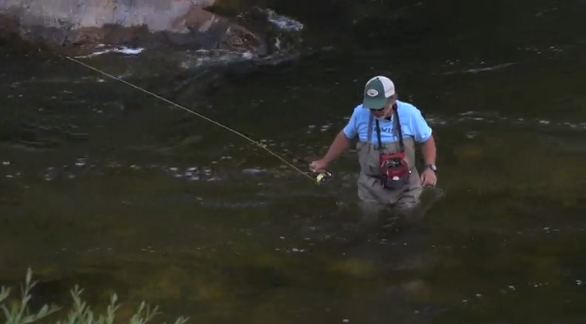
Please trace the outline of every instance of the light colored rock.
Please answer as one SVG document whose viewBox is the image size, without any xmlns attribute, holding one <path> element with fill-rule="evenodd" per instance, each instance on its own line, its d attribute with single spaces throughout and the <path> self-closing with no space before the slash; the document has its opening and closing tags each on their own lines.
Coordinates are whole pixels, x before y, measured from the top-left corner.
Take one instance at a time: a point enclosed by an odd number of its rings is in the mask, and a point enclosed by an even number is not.
<svg viewBox="0 0 586 324">
<path fill-rule="evenodd" d="M 153 45 L 172 45 L 187 46 L 191 48 L 218 48 L 228 39 L 233 41 L 243 35 L 249 44 L 247 50 L 261 46 L 260 38 L 242 27 L 235 24 L 228 19 L 209 12 L 204 9 L 214 4 L 216 0 L 0 0 L 0 37 L 4 38 L 17 36 L 26 41 L 51 45 L 72 45 L 106 43 L 113 44 L 129 43 Z"/>
</svg>

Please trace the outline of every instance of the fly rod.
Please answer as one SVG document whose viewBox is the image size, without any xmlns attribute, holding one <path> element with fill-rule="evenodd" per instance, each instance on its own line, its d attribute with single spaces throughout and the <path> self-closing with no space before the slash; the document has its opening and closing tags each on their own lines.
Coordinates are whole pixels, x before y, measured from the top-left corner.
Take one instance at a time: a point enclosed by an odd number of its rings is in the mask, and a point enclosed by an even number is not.
<svg viewBox="0 0 586 324">
<path fill-rule="evenodd" d="M 331 176 L 330 172 L 324 171 L 319 173 L 316 178 L 314 178 L 271 150 L 265 145 L 229 127 L 207 117 L 191 109 L 185 107 L 181 105 L 131 83 L 114 76 L 106 72 L 68 56 L 66 56 L 67 59 L 103 75 L 114 80 L 125 84 L 135 89 L 143 92 L 167 103 L 171 105 L 203 119 L 235 134 L 260 147 L 270 154 L 277 158 L 290 167 L 303 175 L 319 184 L 325 179 Z M 307 163 L 307 160 L 297 159 L 299 161 Z"/>
</svg>

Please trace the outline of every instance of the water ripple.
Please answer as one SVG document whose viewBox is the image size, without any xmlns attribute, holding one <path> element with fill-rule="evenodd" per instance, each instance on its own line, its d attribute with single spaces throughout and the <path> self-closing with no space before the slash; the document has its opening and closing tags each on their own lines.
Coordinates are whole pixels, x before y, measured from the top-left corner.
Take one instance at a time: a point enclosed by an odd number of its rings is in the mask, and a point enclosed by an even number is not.
<svg viewBox="0 0 586 324">
<path fill-rule="evenodd" d="M 586 122 L 566 121 L 552 121 L 539 118 L 517 117 L 509 117 L 499 116 L 496 114 L 472 111 L 466 111 L 452 117 L 433 116 L 425 117 L 430 124 L 443 125 L 450 125 L 460 123 L 466 123 L 475 122 L 492 124 L 493 123 L 508 123 L 517 126 L 521 125 L 524 126 L 547 127 L 555 127 L 576 130 L 586 130 Z"/>
<path fill-rule="evenodd" d="M 113 170 L 130 173 L 137 172 L 146 172 L 164 175 L 168 176 L 172 178 L 190 182 L 196 181 L 209 182 L 227 180 L 231 178 L 245 178 L 258 179 L 259 176 L 282 177 L 288 174 L 295 174 L 284 167 L 274 169 L 249 167 L 245 168 L 234 168 L 226 167 L 225 169 L 217 167 L 217 163 L 211 163 L 215 166 L 178 166 L 155 164 L 125 164 L 114 161 L 93 161 L 86 157 L 78 157 L 70 164 L 57 165 L 45 167 L 42 172 L 42 177 L 45 181 L 64 180 L 73 179 L 80 175 L 103 175 Z M 10 161 L 3 161 L 0 166 L 5 167 L 5 177 L 12 178 L 22 176 L 26 173 Z"/>
</svg>

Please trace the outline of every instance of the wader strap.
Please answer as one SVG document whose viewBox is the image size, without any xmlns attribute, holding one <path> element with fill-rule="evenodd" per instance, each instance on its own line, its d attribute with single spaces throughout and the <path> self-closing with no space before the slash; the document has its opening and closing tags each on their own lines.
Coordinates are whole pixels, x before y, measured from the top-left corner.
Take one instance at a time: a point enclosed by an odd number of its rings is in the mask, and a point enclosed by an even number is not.
<svg viewBox="0 0 586 324">
<path fill-rule="evenodd" d="M 396 129 L 398 132 L 398 138 L 400 150 L 400 152 L 404 152 L 404 147 L 403 136 L 396 104 L 393 107 L 395 118 Z M 378 119 L 376 121 L 376 127 L 378 146 L 378 150 L 382 150 L 382 144 L 380 127 Z M 369 142 L 370 142 L 371 135 L 370 137 L 370 131 L 371 127 L 373 118 L 372 113 L 370 118 L 369 125 Z"/>
<path fill-rule="evenodd" d="M 368 127 L 367 130 L 368 130 L 367 137 L 367 142 L 370 143 L 371 143 L 372 137 L 372 126 L 374 118 L 371 112 L 369 119 Z"/>
<path fill-rule="evenodd" d="M 404 146 L 402 128 L 400 122 L 398 111 L 398 107 L 396 103 L 393 107 L 394 113 L 395 111 L 396 123 L 396 128 L 398 132 L 399 140 L 400 151 L 403 152 L 405 151 Z"/>
<path fill-rule="evenodd" d="M 381 137 L 381 132 L 378 118 L 376 121 L 376 122 L 377 142 L 378 140 L 378 150 L 381 151 L 383 150 L 382 142 Z"/>
</svg>

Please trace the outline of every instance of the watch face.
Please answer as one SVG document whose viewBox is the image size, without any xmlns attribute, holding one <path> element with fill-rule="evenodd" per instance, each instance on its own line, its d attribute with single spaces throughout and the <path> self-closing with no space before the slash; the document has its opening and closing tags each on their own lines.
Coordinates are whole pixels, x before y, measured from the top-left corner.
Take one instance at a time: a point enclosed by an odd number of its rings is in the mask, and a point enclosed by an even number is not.
<svg viewBox="0 0 586 324">
<path fill-rule="evenodd" d="M 437 169 L 436 165 L 434 164 L 430 165 L 429 164 L 429 168 L 433 170 L 434 171 L 438 170 Z"/>
</svg>

